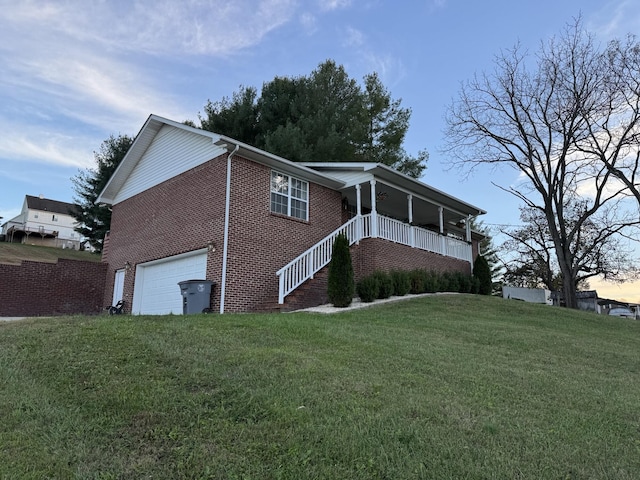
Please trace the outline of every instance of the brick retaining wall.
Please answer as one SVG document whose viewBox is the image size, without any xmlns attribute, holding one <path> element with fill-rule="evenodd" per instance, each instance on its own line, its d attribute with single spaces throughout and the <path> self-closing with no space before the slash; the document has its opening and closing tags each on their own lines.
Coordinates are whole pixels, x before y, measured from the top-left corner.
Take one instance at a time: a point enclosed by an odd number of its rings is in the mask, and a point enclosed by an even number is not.
<svg viewBox="0 0 640 480">
<path fill-rule="evenodd" d="M 0 316 L 38 316 L 84 314 L 95 314 L 101 312 L 104 308 L 103 302 L 107 268 L 105 263 L 61 259 L 56 263 L 24 261 L 19 265 L 0 264 Z"/>
</svg>

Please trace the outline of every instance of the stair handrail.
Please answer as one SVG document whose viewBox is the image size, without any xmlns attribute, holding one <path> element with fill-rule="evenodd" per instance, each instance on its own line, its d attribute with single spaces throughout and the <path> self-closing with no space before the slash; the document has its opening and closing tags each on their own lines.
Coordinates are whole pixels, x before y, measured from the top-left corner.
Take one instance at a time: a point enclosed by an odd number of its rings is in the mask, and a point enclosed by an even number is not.
<svg viewBox="0 0 640 480">
<path fill-rule="evenodd" d="M 366 236 L 365 228 L 370 215 L 362 215 L 353 218 L 345 223 L 280 269 L 275 273 L 279 278 L 279 294 L 278 303 L 283 304 L 286 296 L 307 280 L 313 278 L 314 274 L 320 270 L 330 262 L 333 245 L 335 239 L 340 233 L 344 233 L 347 237 L 350 245 L 354 244 Z"/>
</svg>

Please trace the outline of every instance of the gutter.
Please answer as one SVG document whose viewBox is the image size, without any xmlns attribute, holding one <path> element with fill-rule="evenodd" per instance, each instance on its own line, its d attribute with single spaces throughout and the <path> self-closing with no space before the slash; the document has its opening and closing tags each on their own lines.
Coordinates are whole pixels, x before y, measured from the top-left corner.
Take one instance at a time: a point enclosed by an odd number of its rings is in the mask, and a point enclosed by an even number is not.
<svg viewBox="0 0 640 480">
<path fill-rule="evenodd" d="M 229 228 L 230 206 L 231 169 L 231 163 L 232 157 L 236 154 L 240 147 L 237 143 L 234 149 L 228 156 L 227 159 L 226 186 L 225 211 L 224 232 L 223 249 L 222 270 L 222 274 L 220 292 L 220 314 L 224 313 L 225 302 L 226 284 L 228 252 Z"/>
</svg>

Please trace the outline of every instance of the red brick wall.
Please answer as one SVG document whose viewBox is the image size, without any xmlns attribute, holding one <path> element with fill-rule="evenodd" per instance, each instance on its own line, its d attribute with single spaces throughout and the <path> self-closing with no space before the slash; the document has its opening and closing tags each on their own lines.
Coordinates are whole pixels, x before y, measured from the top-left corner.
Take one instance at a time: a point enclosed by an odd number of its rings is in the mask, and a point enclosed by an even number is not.
<svg viewBox="0 0 640 480">
<path fill-rule="evenodd" d="M 447 271 L 458 271 L 468 274 L 472 273 L 468 262 L 412 248 L 381 239 L 363 239 L 359 245 L 353 244 L 350 249 L 356 282 L 377 270 L 391 271 L 396 269 L 409 271 L 418 268 L 442 272 Z M 285 298 L 285 303 L 282 307 L 282 311 L 288 311 L 320 305 L 328 302 L 327 288 L 328 272 L 327 266 L 315 275 L 313 279 L 309 280 Z"/>
<path fill-rule="evenodd" d="M 105 300 L 108 304 L 112 297 L 114 271 L 125 267 L 125 262 L 129 262 L 132 268 L 125 274 L 124 300 L 130 312 L 137 264 L 203 248 L 211 241 L 216 248 L 208 253 L 207 266 L 207 279 L 218 283 L 211 303 L 214 311 L 219 310 L 223 247 L 226 170 L 226 155 L 223 155 L 122 202 L 114 206 L 107 253 L 103 259 L 109 263 Z M 309 185 L 309 222 L 304 222 L 270 213 L 270 168 L 234 155 L 232 162 L 231 202 L 225 312 L 251 311 L 268 302 L 277 302 L 278 282 L 275 271 L 341 225 L 341 193 L 313 184 Z"/>
<path fill-rule="evenodd" d="M 124 269 L 128 261 L 130 268 L 126 270 L 123 297 L 126 311 L 131 311 L 135 277 L 135 265 L 207 247 L 208 242 L 212 242 L 216 249 L 208 254 L 207 269 L 207 278 L 220 284 L 219 261 L 222 255 L 224 212 L 226 156 L 221 156 L 113 206 L 111 228 L 108 239 L 108 249 L 102 259 L 109 263 L 105 302 L 110 303 L 112 298 L 115 270 Z"/>
<path fill-rule="evenodd" d="M 412 270 L 418 268 L 440 272 L 449 271 L 459 271 L 466 274 L 471 274 L 471 266 L 469 262 L 449 257 L 376 238 L 363 239 L 359 245 L 352 246 L 351 251 L 356 281 L 378 270 L 390 271 L 394 269 L 405 270 Z"/>
<path fill-rule="evenodd" d="M 278 287 L 276 271 L 341 225 L 341 194 L 313 183 L 309 183 L 309 220 L 306 222 L 270 213 L 270 168 L 242 159 L 234 159 L 232 177 L 234 179 L 231 198 L 234 213 L 230 222 L 230 242 L 227 272 L 233 272 L 227 277 L 226 311 L 239 311 L 254 310 L 268 303 L 277 301 Z"/>
<path fill-rule="evenodd" d="M 0 316 L 38 316 L 84 314 L 95 314 L 101 312 L 107 304 L 103 302 L 107 266 L 102 263 L 61 259 L 56 263 L 50 263 L 23 261 L 21 265 L 12 265 L 0 264 Z"/>
</svg>

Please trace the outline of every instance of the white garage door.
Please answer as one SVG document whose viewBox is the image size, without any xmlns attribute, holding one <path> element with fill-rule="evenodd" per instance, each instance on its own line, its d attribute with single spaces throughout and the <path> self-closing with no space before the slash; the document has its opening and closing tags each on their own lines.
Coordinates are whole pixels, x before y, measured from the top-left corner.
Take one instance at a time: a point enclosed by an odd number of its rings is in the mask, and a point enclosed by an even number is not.
<svg viewBox="0 0 640 480">
<path fill-rule="evenodd" d="M 206 278 L 206 263 L 207 255 L 205 250 L 166 258 L 161 260 L 137 265 L 132 310 L 133 314 L 183 314 L 183 301 L 178 282 L 186 280 Z"/>
</svg>

